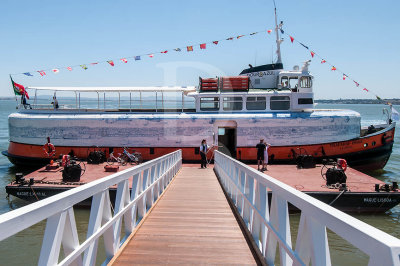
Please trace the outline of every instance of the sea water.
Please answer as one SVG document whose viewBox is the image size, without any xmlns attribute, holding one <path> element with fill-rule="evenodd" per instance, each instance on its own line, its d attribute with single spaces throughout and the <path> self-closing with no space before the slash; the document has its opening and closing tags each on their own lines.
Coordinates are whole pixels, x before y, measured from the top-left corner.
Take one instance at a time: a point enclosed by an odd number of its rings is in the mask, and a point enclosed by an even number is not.
<svg viewBox="0 0 400 266">
<path fill-rule="evenodd" d="M 35 265 L 38 261 L 45 225 L 44 221 L 14 236 L 0 242 L 0 265 Z M 368 257 L 360 251 L 349 244 L 338 236 L 328 230 L 328 238 L 333 265 L 365 265 L 368 261 Z M 12 165 L 5 156 L 0 155 L 0 214 L 19 208 L 28 204 L 27 202 L 11 196 L 8 198 L 4 187 L 15 178 L 15 173 L 22 171 Z M 400 206 L 396 206 L 389 211 L 383 214 L 351 214 L 355 217 L 367 223 L 396 237 L 400 238 Z M 386 121 L 386 116 L 382 110 L 388 106 L 377 104 L 318 104 L 316 108 L 323 109 L 350 109 L 359 112 L 362 118 L 362 125 L 367 126 L 372 124 L 383 123 Z M 393 151 L 389 161 L 383 170 L 374 171 L 369 174 L 385 182 L 391 183 L 393 181 L 400 183 L 400 136 L 398 130 L 400 126 L 396 126 L 395 143 L 393 147 Z M 8 131 L 8 115 L 16 110 L 16 104 L 15 100 L 2 100 L 0 103 L 0 150 L 7 150 L 9 138 Z M 75 209 L 75 216 L 79 235 L 79 239 L 81 243 L 85 240 L 89 216 L 89 209 Z M 290 214 L 291 223 L 292 243 L 296 241 L 297 228 L 299 221 L 299 214 Z M 99 243 L 99 256 L 96 264 L 100 265 L 105 258 L 103 245 L 101 241 Z M 400 106 L 394 106 L 399 112 Z"/>
</svg>

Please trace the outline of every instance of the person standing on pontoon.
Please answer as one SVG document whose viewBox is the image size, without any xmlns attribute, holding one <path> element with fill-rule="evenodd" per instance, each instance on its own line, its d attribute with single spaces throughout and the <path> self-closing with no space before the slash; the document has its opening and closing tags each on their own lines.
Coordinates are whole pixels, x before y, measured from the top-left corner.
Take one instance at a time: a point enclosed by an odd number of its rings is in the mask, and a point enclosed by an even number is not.
<svg viewBox="0 0 400 266">
<path fill-rule="evenodd" d="M 257 151 L 257 157 L 258 169 L 260 172 L 260 166 L 261 164 L 263 168 L 264 155 L 264 151 L 266 147 L 264 143 L 264 139 L 260 139 L 260 142 L 256 145 Z"/>
<path fill-rule="evenodd" d="M 207 157 L 206 159 L 207 152 L 209 148 L 209 146 L 207 144 L 205 139 L 203 139 L 200 146 L 201 163 L 201 168 L 207 168 Z"/>
<path fill-rule="evenodd" d="M 264 152 L 264 157 L 263 166 L 261 171 L 265 171 L 269 169 L 267 169 L 268 161 L 268 150 L 271 145 L 268 143 L 264 142 L 265 147 Z"/>
</svg>

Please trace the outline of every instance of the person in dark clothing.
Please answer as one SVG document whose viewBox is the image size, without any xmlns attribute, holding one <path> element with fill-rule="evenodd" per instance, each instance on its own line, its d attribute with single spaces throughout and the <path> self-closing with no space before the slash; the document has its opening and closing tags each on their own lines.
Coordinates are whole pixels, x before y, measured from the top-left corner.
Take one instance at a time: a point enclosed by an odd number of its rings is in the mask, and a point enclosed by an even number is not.
<svg viewBox="0 0 400 266">
<path fill-rule="evenodd" d="M 25 94 L 22 94 L 21 97 L 21 103 L 24 107 L 26 110 L 28 106 L 31 110 L 32 109 L 31 105 L 28 103 L 27 103 Z"/>
<path fill-rule="evenodd" d="M 205 139 L 203 139 L 200 146 L 201 163 L 201 168 L 207 168 L 207 162 L 206 155 L 209 148 L 209 146 L 207 144 Z"/>
<path fill-rule="evenodd" d="M 260 142 L 256 145 L 257 151 L 257 157 L 258 169 L 260 172 L 260 165 L 263 165 L 264 157 L 264 151 L 266 147 L 266 145 L 264 143 L 264 139 L 260 139 Z"/>
</svg>

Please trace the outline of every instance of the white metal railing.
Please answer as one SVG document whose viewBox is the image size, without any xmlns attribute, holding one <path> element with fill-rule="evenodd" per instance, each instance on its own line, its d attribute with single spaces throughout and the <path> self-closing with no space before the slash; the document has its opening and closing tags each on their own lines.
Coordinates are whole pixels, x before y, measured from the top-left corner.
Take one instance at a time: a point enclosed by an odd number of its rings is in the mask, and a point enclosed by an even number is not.
<svg viewBox="0 0 400 266">
<path fill-rule="evenodd" d="M 309 265 L 310 261 L 315 265 L 331 265 L 331 261 L 326 228 L 328 228 L 369 256 L 369 265 L 400 265 L 400 240 L 386 233 L 352 217 L 279 181 L 225 155 L 215 150 L 215 169 L 222 184 L 227 193 L 232 200 L 261 252 L 266 262 L 271 265 L 275 262 L 277 244 L 279 243 L 280 265 Z M 292 247 L 289 218 L 288 202 L 301 210 L 301 214 L 295 251 Z M 270 207 L 268 200 L 268 192 L 272 193 Z"/>
<path fill-rule="evenodd" d="M 0 215 L 0 241 L 9 237 L 43 220 L 47 219 L 38 265 L 95 265 L 99 238 L 103 235 L 106 255 L 105 263 L 109 262 L 121 245 L 127 238 L 164 190 L 182 166 L 182 152 L 179 150 L 153 160 L 100 179 L 10 212 Z M 86 241 L 79 243 L 73 208 L 72 206 L 92 196 L 91 208 Z M 109 192 L 109 188 L 117 184 L 117 190 L 113 215 Z M 62 243 L 65 258 L 59 263 L 60 247 Z M 121 241 L 122 217 L 124 221 L 124 234 Z M 132 179 L 132 189 L 129 193 L 129 183 Z"/>
</svg>

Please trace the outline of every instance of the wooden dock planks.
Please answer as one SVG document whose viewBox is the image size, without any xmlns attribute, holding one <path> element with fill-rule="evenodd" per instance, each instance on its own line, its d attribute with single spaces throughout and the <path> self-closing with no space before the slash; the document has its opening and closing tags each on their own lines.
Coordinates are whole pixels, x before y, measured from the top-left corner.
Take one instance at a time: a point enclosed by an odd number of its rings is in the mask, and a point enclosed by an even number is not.
<svg viewBox="0 0 400 266">
<path fill-rule="evenodd" d="M 255 265 L 256 263 L 248 245 L 225 197 L 212 168 L 202 169 L 198 167 L 188 167 L 184 166 L 163 196 L 133 237 L 118 256 L 113 265 L 162 264 L 236 264 L 243 265 L 250 264 Z"/>
</svg>

